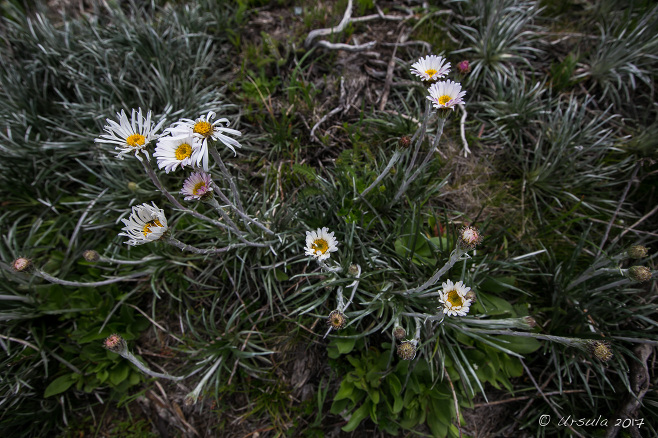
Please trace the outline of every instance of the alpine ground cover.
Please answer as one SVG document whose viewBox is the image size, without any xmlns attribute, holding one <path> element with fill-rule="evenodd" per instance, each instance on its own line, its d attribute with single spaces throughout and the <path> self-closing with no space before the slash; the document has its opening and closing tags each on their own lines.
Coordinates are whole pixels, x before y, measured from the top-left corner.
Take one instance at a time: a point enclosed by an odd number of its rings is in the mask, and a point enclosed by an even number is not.
<svg viewBox="0 0 658 438">
<path fill-rule="evenodd" d="M 658 52 L 658 10 L 649 2 L 494 1 L 416 2 L 335 1 L 203 2 L 55 3 L 37 5 L 3 2 L 2 34 L 0 177 L 2 183 L 0 319 L 2 428 L 11 436 L 251 436 L 564 436 L 652 436 L 656 434 L 655 347 L 657 342 L 654 270 L 656 235 L 656 112 L 654 78 Z M 608 424 L 584 424 L 601 416 Z"/>
</svg>

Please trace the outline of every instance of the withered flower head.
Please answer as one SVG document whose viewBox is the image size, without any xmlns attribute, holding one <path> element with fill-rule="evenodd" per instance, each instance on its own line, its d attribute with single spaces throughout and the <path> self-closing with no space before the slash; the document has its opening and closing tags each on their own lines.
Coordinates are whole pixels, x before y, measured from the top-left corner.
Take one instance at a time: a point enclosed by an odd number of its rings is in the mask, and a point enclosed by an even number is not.
<svg viewBox="0 0 658 438">
<path fill-rule="evenodd" d="M 91 262 L 95 262 L 99 260 L 100 256 L 98 252 L 94 250 L 85 250 L 83 253 L 83 257 L 86 261 Z"/>
<path fill-rule="evenodd" d="M 393 331 L 393 333 L 394 337 L 398 340 L 401 340 L 405 338 L 406 336 L 406 331 L 403 327 L 399 326 L 396 326 Z"/>
<path fill-rule="evenodd" d="M 415 357 L 417 349 L 416 348 L 416 341 L 404 341 L 399 345 L 397 349 L 397 353 L 400 358 L 404 360 L 413 360 Z"/>
<path fill-rule="evenodd" d="M 633 280 L 639 282 L 644 282 L 649 281 L 652 277 L 652 271 L 646 267 L 642 266 L 633 266 L 628 269 L 628 277 Z"/>
<path fill-rule="evenodd" d="M 602 361 L 605 362 L 609 361 L 613 356 L 613 354 L 610 348 L 610 344 L 605 341 L 591 340 L 587 342 L 587 346 L 590 353 Z"/>
<path fill-rule="evenodd" d="M 335 330 L 339 330 L 345 327 L 347 321 L 347 317 L 339 310 L 333 310 L 328 317 L 327 324 L 331 329 Z"/>
<path fill-rule="evenodd" d="M 648 255 L 648 250 L 646 247 L 639 245 L 634 245 L 629 248 L 627 252 L 629 258 L 637 259 L 641 259 L 647 257 Z"/>
</svg>

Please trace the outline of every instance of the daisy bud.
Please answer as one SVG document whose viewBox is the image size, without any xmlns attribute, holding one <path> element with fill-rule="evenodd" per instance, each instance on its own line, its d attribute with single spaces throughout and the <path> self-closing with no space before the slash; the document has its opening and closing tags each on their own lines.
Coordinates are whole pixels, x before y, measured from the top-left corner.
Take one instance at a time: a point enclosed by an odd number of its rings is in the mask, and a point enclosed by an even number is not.
<svg viewBox="0 0 658 438">
<path fill-rule="evenodd" d="M 347 317 L 339 310 L 335 310 L 330 313 L 328 317 L 327 324 L 331 329 L 335 330 L 339 330 L 345 327 L 347 321 Z"/>
<path fill-rule="evenodd" d="M 610 348 L 610 344 L 608 342 L 604 341 L 591 340 L 587 342 L 587 347 L 590 353 L 591 354 L 596 357 L 600 360 L 604 362 L 608 361 L 612 358 L 613 354 Z"/>
<path fill-rule="evenodd" d="M 477 228 L 470 226 L 460 228 L 458 239 L 458 244 L 461 248 L 471 250 L 473 249 L 482 242 L 482 237 Z"/>
<path fill-rule="evenodd" d="M 17 272 L 24 272 L 30 269 L 32 265 L 32 262 L 28 259 L 24 257 L 20 257 L 15 260 L 14 260 L 12 264 L 12 268 Z"/>
<path fill-rule="evenodd" d="M 639 245 L 634 245 L 629 248 L 627 252 L 628 257 L 631 258 L 636 259 L 640 259 L 644 258 L 648 256 L 648 250 L 646 247 Z"/>
<path fill-rule="evenodd" d="M 473 304 L 477 302 L 477 298 L 476 293 L 472 290 L 471 290 L 466 293 L 464 298 L 471 301 L 471 304 Z"/>
<path fill-rule="evenodd" d="M 355 276 L 359 275 L 359 267 L 355 264 L 351 264 L 348 269 L 348 274 L 351 276 Z"/>
<path fill-rule="evenodd" d="M 639 282 L 644 282 L 648 281 L 652 278 L 652 274 L 651 270 L 646 267 L 642 266 L 633 266 L 628 269 L 627 274 L 629 279 Z"/>
<path fill-rule="evenodd" d="M 400 138 L 398 142 L 398 146 L 404 149 L 410 148 L 411 140 L 408 136 L 404 136 Z"/>
<path fill-rule="evenodd" d="M 393 333 L 394 337 L 398 340 L 401 340 L 405 338 L 406 336 L 406 331 L 403 327 L 399 326 L 398 326 L 394 328 Z"/>
<path fill-rule="evenodd" d="M 98 252 L 94 250 L 85 250 L 82 255 L 85 260 L 89 262 L 97 262 L 100 258 L 100 256 Z"/>
<path fill-rule="evenodd" d="M 112 334 L 105 340 L 103 346 L 107 349 L 115 353 L 120 354 L 127 352 L 127 343 L 122 337 L 117 334 Z"/>
<path fill-rule="evenodd" d="M 127 183 L 127 187 L 131 192 L 135 192 L 138 188 L 138 184 L 132 181 Z"/>
<path fill-rule="evenodd" d="M 536 321 L 533 317 L 529 316 L 525 316 L 523 319 L 526 324 L 531 328 L 533 328 L 537 326 L 537 322 Z"/>
<path fill-rule="evenodd" d="M 416 353 L 416 341 L 404 341 L 399 345 L 397 349 L 397 353 L 400 358 L 404 360 L 414 360 Z"/>
<path fill-rule="evenodd" d="M 461 74 L 466 74 L 470 72 L 470 64 L 468 60 L 463 60 L 457 64 L 457 68 Z"/>
</svg>

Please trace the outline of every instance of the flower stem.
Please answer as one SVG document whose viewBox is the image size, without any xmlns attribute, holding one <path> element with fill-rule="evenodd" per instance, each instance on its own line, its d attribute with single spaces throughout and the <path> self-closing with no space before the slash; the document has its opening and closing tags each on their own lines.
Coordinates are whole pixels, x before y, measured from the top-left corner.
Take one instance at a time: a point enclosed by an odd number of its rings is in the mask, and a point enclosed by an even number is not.
<svg viewBox="0 0 658 438">
<path fill-rule="evenodd" d="M 269 244 L 257 243 L 246 240 L 242 235 L 242 232 L 238 229 L 237 224 L 235 224 L 224 210 L 220 206 L 216 199 L 212 198 L 206 202 L 214 208 L 230 226 L 237 234 L 238 239 L 249 246 L 260 247 L 267 247 Z M 219 188 L 213 183 L 213 184 L 218 192 Z M 221 196 L 222 195 L 220 191 Z"/>
<path fill-rule="evenodd" d="M 218 227 L 225 229 L 230 229 L 227 225 L 220 222 L 212 219 L 204 215 L 197 212 L 184 207 L 184 206 L 165 189 L 155 173 L 149 162 L 145 160 L 141 160 L 142 163 L 147 173 L 152 181 L 156 186 L 175 207 L 184 212 L 188 213 L 197 218 L 209 222 Z"/>
<path fill-rule="evenodd" d="M 221 248 L 207 249 L 198 248 L 184 243 L 172 237 L 168 237 L 163 241 L 184 251 L 193 252 L 193 253 L 205 255 L 206 254 L 217 254 L 225 252 L 237 246 L 242 246 L 241 244 L 235 245 L 230 245 L 226 247 Z"/>
<path fill-rule="evenodd" d="M 54 277 L 40 269 L 36 268 L 34 272 L 36 276 L 40 277 L 52 283 L 68 286 L 77 287 L 97 287 L 124 281 L 133 280 L 140 277 L 151 275 L 151 272 L 140 272 L 121 277 L 114 278 L 102 281 L 94 282 L 79 282 L 64 280 Z"/>
<path fill-rule="evenodd" d="M 457 247 L 452 252 L 449 259 L 442 268 L 441 268 L 428 280 L 420 286 L 414 289 L 407 291 L 406 294 L 415 294 L 420 292 L 435 284 L 439 280 L 463 255 L 467 253 L 467 250 Z"/>
<path fill-rule="evenodd" d="M 166 374 L 155 372 L 151 370 L 147 367 L 130 352 L 126 350 L 118 353 L 123 357 L 128 360 L 138 368 L 143 373 L 152 377 L 158 378 L 162 378 L 177 381 L 181 380 L 185 377 L 177 377 Z"/>
<path fill-rule="evenodd" d="M 432 145 L 425 158 L 421 164 L 413 174 L 407 179 L 405 174 L 405 179 L 402 185 L 396 194 L 394 198 L 393 202 L 397 202 L 407 189 L 410 184 L 417 178 L 421 171 L 423 171 L 425 167 L 433 155 L 442 136 L 445 123 L 445 118 L 439 118 L 436 136 Z"/>
<path fill-rule="evenodd" d="M 224 177 L 228 180 L 231 191 L 235 200 L 235 204 L 229 204 L 234 208 L 240 213 L 242 213 L 241 216 L 244 221 L 246 216 L 244 208 L 241 202 L 238 190 L 232 175 L 230 173 L 224 163 L 219 153 L 214 145 L 209 148 L 213 157 L 217 162 Z M 253 232 L 250 228 L 249 223 L 245 220 L 245 225 L 250 232 Z"/>
<path fill-rule="evenodd" d="M 322 268 L 329 272 L 335 273 L 340 272 L 342 271 L 342 267 L 340 266 L 331 267 L 326 264 L 323 260 L 318 260 L 318 262 L 321 267 Z"/>
<path fill-rule="evenodd" d="M 143 258 L 139 260 L 121 260 L 103 256 L 101 255 L 98 260 L 100 262 L 116 264 L 131 265 L 140 265 L 150 261 L 163 259 L 163 257 L 157 256 L 150 256 Z"/>
<path fill-rule="evenodd" d="M 219 186 L 213 182 L 214 191 L 222 200 L 224 202 L 233 208 L 240 217 L 244 220 L 252 223 L 261 229 L 268 234 L 272 235 L 276 234 L 274 232 L 263 225 L 257 221 L 253 219 L 247 215 L 235 206 L 224 194 Z"/>
<path fill-rule="evenodd" d="M 381 181 L 388 173 L 393 166 L 399 159 L 401 155 L 401 151 L 397 149 L 384 169 L 372 184 L 365 189 L 355 200 L 363 197 L 376 186 L 381 182 Z"/>
<path fill-rule="evenodd" d="M 414 151 L 411 159 L 405 171 L 404 179 L 407 179 L 414 165 L 427 129 L 427 125 L 431 112 L 431 102 L 427 100 L 425 113 L 421 127 L 419 127 L 409 143 L 413 143 L 417 138 L 417 140 L 414 146 Z"/>
</svg>

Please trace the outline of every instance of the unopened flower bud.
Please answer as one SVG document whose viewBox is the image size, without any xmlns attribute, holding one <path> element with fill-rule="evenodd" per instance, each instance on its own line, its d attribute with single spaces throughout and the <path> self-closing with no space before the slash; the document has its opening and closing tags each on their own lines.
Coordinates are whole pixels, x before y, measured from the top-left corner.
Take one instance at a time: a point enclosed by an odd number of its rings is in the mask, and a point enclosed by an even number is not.
<svg viewBox="0 0 658 438">
<path fill-rule="evenodd" d="M 648 250 L 646 247 L 639 245 L 634 245 L 629 248 L 627 252 L 628 257 L 631 258 L 636 259 L 640 259 L 644 258 L 648 256 Z"/>
<path fill-rule="evenodd" d="M 462 74 L 466 74 L 470 72 L 471 68 L 470 69 L 470 64 L 468 60 L 463 60 L 457 64 L 457 68 L 460 73 Z"/>
<path fill-rule="evenodd" d="M 109 350 L 117 354 L 121 354 L 127 351 L 127 343 L 122 337 L 117 334 L 111 334 L 104 342 L 104 347 Z"/>
<path fill-rule="evenodd" d="M 651 270 L 646 267 L 642 266 L 633 266 L 628 269 L 628 278 L 638 282 L 644 282 L 648 281 L 652 278 L 652 274 Z"/>
<path fill-rule="evenodd" d="M 403 136 L 399 139 L 398 143 L 399 147 L 405 149 L 409 148 L 411 143 L 411 139 L 407 136 Z"/>
<path fill-rule="evenodd" d="M 537 322 L 536 321 L 533 317 L 529 316 L 525 316 L 523 319 L 526 324 L 531 328 L 533 328 L 537 326 Z"/>
<path fill-rule="evenodd" d="M 397 349 L 397 353 L 400 358 L 404 360 L 414 360 L 416 353 L 416 341 L 404 341 L 399 345 Z"/>
<path fill-rule="evenodd" d="M 458 245 L 464 249 L 472 250 L 481 243 L 482 237 L 477 228 L 470 226 L 463 227 L 459 230 L 458 239 Z"/>
<path fill-rule="evenodd" d="M 330 313 L 328 317 L 327 324 L 331 329 L 335 330 L 339 330 L 345 327 L 347 321 L 347 317 L 339 310 L 335 310 Z"/>
<path fill-rule="evenodd" d="M 12 266 L 13 269 L 18 272 L 24 272 L 28 270 L 32 267 L 32 262 L 28 259 L 24 257 L 20 257 L 13 261 Z"/>
<path fill-rule="evenodd" d="M 134 182 L 131 181 L 127 183 L 127 187 L 131 192 L 135 192 L 138 188 L 138 184 Z"/>
<path fill-rule="evenodd" d="M 403 327 L 399 326 L 398 326 L 394 328 L 393 333 L 394 337 L 398 340 L 401 340 L 405 338 L 406 336 L 406 331 Z"/>
<path fill-rule="evenodd" d="M 471 304 L 475 304 L 477 301 L 477 297 L 476 293 L 472 290 L 470 290 L 464 295 L 465 300 L 471 300 Z"/>
<path fill-rule="evenodd" d="M 605 341 L 591 340 L 587 342 L 587 347 L 590 353 L 602 361 L 605 362 L 609 361 L 612 358 L 613 354 L 610 348 L 610 344 Z"/>
<path fill-rule="evenodd" d="M 82 255 L 85 260 L 89 262 L 95 262 L 99 260 L 100 256 L 98 252 L 94 250 L 85 250 Z"/>
<path fill-rule="evenodd" d="M 358 265 L 354 264 L 351 264 L 348 268 L 348 274 L 351 276 L 357 276 L 360 274 L 360 270 Z"/>
</svg>

